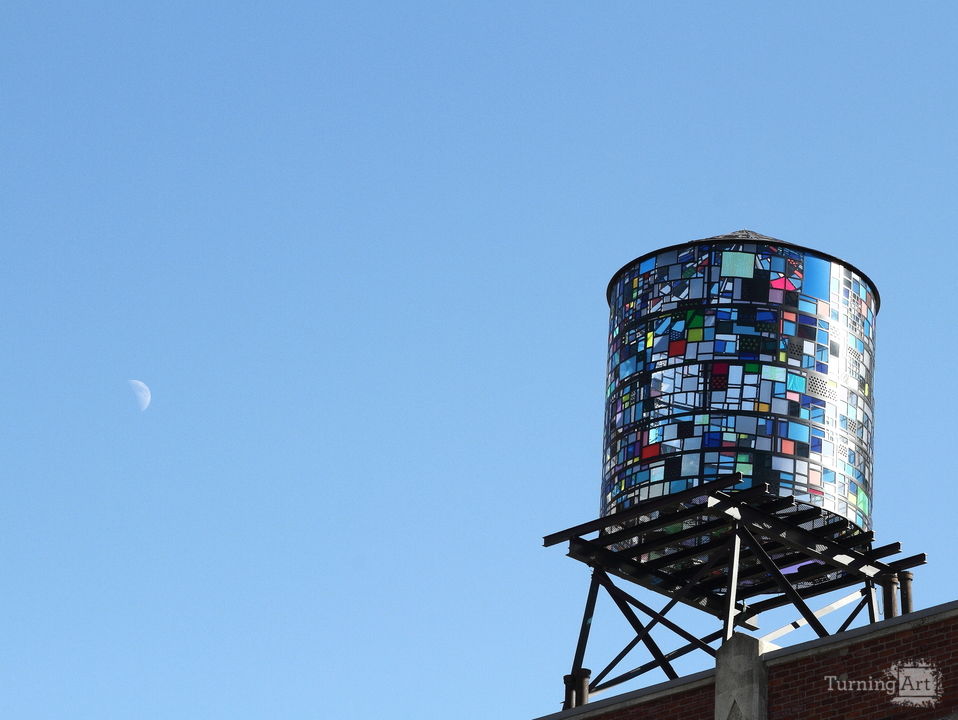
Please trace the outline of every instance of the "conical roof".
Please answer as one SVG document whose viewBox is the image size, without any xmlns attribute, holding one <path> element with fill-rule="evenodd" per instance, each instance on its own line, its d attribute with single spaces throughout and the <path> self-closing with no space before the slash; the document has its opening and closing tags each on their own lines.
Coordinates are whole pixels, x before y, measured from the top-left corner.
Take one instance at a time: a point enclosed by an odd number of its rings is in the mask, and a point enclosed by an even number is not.
<svg viewBox="0 0 958 720">
<path fill-rule="evenodd" d="M 864 280 L 869 283 L 875 296 L 876 308 L 880 307 L 880 296 L 874 282 L 863 272 L 854 265 L 831 254 L 785 241 L 747 229 L 743 229 L 720 235 L 663 247 L 638 257 L 623 266 L 613 275 L 608 284 L 606 293 L 607 299 L 611 298 L 612 287 L 622 273 L 637 263 L 642 261 L 651 256 L 672 250 L 700 244 L 750 242 L 777 244 L 804 252 L 811 253 L 824 259 L 844 265 L 854 271 Z"/>
<path fill-rule="evenodd" d="M 758 233 L 748 229 L 743 229 L 721 235 L 697 240 L 691 242 L 731 241 L 750 241 L 784 243 L 780 239 Z"/>
</svg>

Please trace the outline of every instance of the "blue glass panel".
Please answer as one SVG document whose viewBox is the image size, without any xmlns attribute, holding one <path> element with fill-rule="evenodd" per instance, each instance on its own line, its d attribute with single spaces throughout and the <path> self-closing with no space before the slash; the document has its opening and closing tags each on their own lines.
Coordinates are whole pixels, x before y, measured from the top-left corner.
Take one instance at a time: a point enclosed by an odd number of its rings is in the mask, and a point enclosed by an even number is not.
<svg viewBox="0 0 958 720">
<path fill-rule="evenodd" d="M 793 440 L 807 443 L 809 440 L 809 427 L 800 423 L 790 422 L 788 430 L 788 437 Z"/>
<path fill-rule="evenodd" d="M 828 300 L 830 296 L 830 283 L 831 263 L 825 260 L 812 255 L 806 255 L 804 265 L 804 277 L 802 288 L 803 293 L 822 299 Z"/>
</svg>

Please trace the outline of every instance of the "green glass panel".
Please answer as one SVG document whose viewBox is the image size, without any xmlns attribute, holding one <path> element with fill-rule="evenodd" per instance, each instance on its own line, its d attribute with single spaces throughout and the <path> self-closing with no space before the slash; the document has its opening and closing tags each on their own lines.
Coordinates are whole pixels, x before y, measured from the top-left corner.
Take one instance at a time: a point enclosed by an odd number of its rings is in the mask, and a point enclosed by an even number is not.
<svg viewBox="0 0 958 720">
<path fill-rule="evenodd" d="M 754 272 L 755 256 L 750 253 L 743 253 L 739 252 L 725 251 L 722 255 L 721 275 L 727 277 L 733 277 L 752 278 Z"/>
</svg>

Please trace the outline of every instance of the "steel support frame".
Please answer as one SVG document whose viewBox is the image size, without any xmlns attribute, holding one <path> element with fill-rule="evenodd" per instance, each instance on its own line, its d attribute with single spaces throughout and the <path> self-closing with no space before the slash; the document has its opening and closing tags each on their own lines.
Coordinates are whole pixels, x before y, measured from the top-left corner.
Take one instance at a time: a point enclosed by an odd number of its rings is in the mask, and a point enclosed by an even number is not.
<svg viewBox="0 0 958 720">
<path fill-rule="evenodd" d="M 801 617 L 762 638 L 772 640 L 808 624 L 821 638 L 829 634 L 820 618 L 854 602 L 854 607 L 835 632 L 844 632 L 866 608 L 869 622 L 878 621 L 877 589 L 890 587 L 900 571 L 925 563 L 924 553 L 886 564 L 878 559 L 901 551 L 898 542 L 872 549 L 871 533 L 834 537 L 829 534 L 848 526 L 838 521 L 816 531 L 800 527 L 798 523 L 818 516 L 813 508 L 777 516 L 779 510 L 795 507 L 790 498 L 763 496 L 761 487 L 730 494 L 725 491 L 741 479 L 737 472 L 671 497 L 658 498 L 617 516 L 600 518 L 545 537 L 545 546 L 568 540 L 570 556 L 592 566 L 592 576 L 570 674 L 566 678 L 565 709 L 585 704 L 592 695 L 659 668 L 672 680 L 678 676 L 671 662 L 689 652 L 702 651 L 714 657 L 716 650 L 709 644 L 729 639 L 739 624 L 757 630 L 754 618 L 762 611 L 786 605 L 794 605 Z M 583 664 L 600 588 L 606 592 L 636 634 L 593 679 Z M 722 629 L 698 638 L 666 616 L 680 601 L 722 619 Z M 612 575 L 667 595 L 670 599 L 658 612 L 613 583 Z M 675 541 L 711 534 L 714 540 L 642 563 L 640 556 Z M 815 612 L 808 606 L 808 598 L 860 583 L 864 586 Z M 653 659 L 609 679 L 611 672 L 641 643 Z M 666 654 L 650 634 L 658 624 L 687 642 Z M 702 525 L 664 535 L 655 532 L 697 516 L 715 518 Z M 786 576 L 781 570 L 799 557 L 814 563 Z M 694 566 L 689 572 L 670 575 L 666 570 L 677 561 L 689 561 Z M 711 570 L 723 567 L 722 595 L 715 595 L 716 581 L 709 577 Z M 741 589 L 742 578 L 766 577 L 747 593 Z M 746 599 L 756 594 L 775 594 L 750 606 Z M 631 540 L 638 543 L 619 552 L 608 548 Z M 587 541 L 582 535 L 598 531 L 599 538 Z M 746 555 L 752 564 L 747 570 L 742 565 Z M 635 611 L 648 617 L 644 622 Z M 768 552 L 775 551 L 778 563 Z"/>
</svg>

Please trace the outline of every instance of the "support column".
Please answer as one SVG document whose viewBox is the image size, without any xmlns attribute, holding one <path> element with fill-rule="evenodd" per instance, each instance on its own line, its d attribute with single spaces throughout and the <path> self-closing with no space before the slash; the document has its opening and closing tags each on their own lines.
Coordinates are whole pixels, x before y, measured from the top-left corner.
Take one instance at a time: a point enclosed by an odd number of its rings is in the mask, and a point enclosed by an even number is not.
<svg viewBox="0 0 958 720">
<path fill-rule="evenodd" d="M 575 690 L 575 707 L 587 704 L 589 699 L 589 687 L 591 675 L 591 670 L 587 668 L 580 668 L 573 677 L 573 682 Z"/>
<path fill-rule="evenodd" d="M 564 700 L 562 710 L 568 710 L 574 707 L 575 699 L 575 690 L 573 681 L 573 677 L 571 674 L 563 675 L 564 687 Z"/>
<path fill-rule="evenodd" d="M 882 586 L 883 590 L 883 604 L 884 618 L 885 620 L 899 616 L 898 600 L 899 581 L 897 575 L 892 575 L 884 579 Z"/>
<path fill-rule="evenodd" d="M 718 649 L 716 665 L 715 704 L 714 720 L 767 720 L 767 670 L 761 654 L 769 648 L 769 644 L 743 633 L 735 633 Z"/>
<path fill-rule="evenodd" d="M 899 571 L 898 576 L 900 582 L 901 610 L 902 614 L 907 614 L 913 611 L 912 583 L 913 579 L 913 571 Z"/>
</svg>

